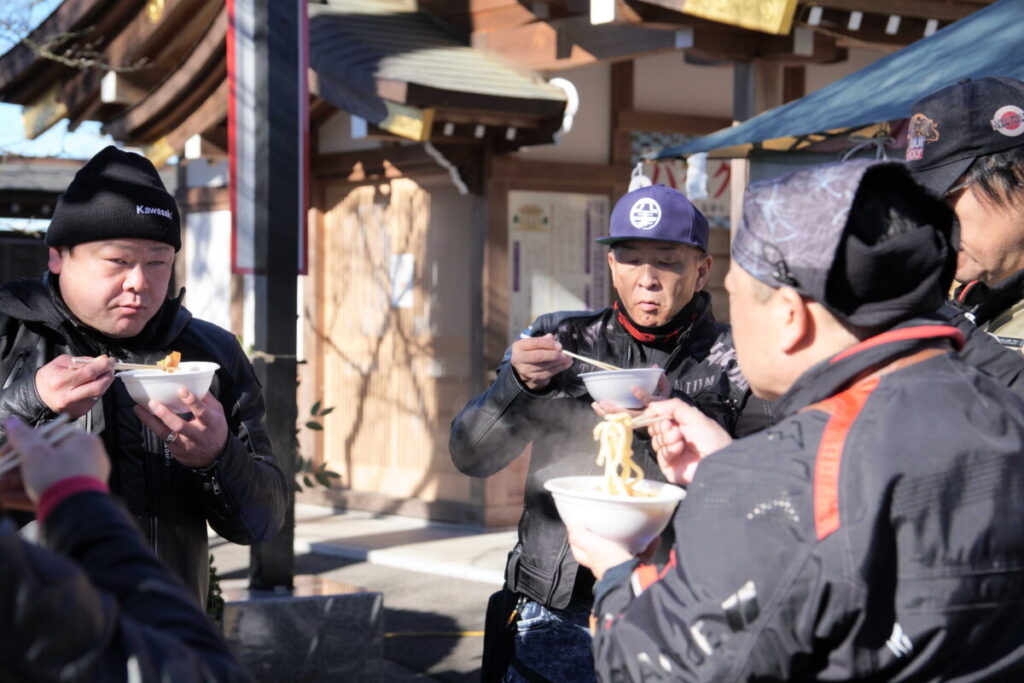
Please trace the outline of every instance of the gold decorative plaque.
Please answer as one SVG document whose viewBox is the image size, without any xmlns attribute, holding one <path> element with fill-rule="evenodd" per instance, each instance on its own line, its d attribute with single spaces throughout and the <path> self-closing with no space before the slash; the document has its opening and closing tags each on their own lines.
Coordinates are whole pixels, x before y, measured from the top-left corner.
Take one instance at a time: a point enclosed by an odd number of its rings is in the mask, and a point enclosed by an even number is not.
<svg viewBox="0 0 1024 683">
<path fill-rule="evenodd" d="M 798 0 L 685 0 L 681 12 L 718 22 L 774 34 L 785 35 L 790 32 Z"/>
</svg>

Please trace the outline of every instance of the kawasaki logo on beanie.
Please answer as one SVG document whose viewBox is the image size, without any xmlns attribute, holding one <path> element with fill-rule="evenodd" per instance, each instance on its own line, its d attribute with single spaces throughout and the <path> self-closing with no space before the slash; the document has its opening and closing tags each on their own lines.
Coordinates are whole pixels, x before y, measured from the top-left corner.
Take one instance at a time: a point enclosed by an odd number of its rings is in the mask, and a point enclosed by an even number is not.
<svg viewBox="0 0 1024 683">
<path fill-rule="evenodd" d="M 172 219 L 174 218 L 174 214 L 170 211 L 163 209 L 140 205 L 136 205 L 136 214 L 154 214 L 164 216 L 165 218 Z"/>
<path fill-rule="evenodd" d="M 48 247 L 71 246 L 87 242 L 124 238 L 148 239 L 170 245 L 177 251 L 181 247 L 179 211 L 173 196 L 168 193 L 154 166 L 143 156 L 108 146 L 87 162 L 77 173 L 65 192 L 59 198 L 45 240 Z"/>
</svg>

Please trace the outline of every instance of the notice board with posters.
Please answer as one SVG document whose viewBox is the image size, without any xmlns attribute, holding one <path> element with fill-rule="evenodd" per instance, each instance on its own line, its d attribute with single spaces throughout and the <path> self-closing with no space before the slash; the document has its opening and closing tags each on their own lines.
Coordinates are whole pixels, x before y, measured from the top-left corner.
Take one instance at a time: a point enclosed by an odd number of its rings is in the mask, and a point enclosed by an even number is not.
<svg viewBox="0 0 1024 683">
<path fill-rule="evenodd" d="M 610 288 L 607 264 L 607 248 L 593 240 L 608 233 L 609 200 L 607 195 L 557 192 L 510 191 L 508 205 L 509 309 L 509 339 L 516 337 L 539 315 L 553 311 L 572 310 L 594 310 L 608 306 Z"/>
</svg>

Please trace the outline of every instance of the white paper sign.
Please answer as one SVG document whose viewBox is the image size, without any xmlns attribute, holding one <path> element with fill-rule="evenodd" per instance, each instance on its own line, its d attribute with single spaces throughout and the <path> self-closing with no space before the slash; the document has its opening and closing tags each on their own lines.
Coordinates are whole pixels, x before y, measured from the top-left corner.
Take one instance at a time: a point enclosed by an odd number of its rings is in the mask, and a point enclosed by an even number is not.
<svg viewBox="0 0 1024 683">
<path fill-rule="evenodd" d="M 391 290 L 390 298 L 392 307 L 399 308 L 412 308 L 414 304 L 415 259 L 412 253 L 391 254 L 389 272 L 390 276 Z"/>
<path fill-rule="evenodd" d="M 514 338 L 541 314 L 562 310 L 595 310 L 608 305 L 607 247 L 594 242 L 595 238 L 608 234 L 609 201 L 605 195 L 547 192 L 511 191 L 509 195 L 509 339 Z"/>
</svg>

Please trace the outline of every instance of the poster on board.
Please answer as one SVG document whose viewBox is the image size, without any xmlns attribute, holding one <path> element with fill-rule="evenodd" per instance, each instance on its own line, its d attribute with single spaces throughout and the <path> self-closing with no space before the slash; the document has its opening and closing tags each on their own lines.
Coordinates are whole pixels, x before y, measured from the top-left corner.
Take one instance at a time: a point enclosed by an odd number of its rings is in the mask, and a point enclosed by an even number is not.
<svg viewBox="0 0 1024 683">
<path fill-rule="evenodd" d="M 513 339 L 539 315 L 553 311 L 576 310 L 594 310 L 609 305 L 609 284 L 607 264 L 607 248 L 593 241 L 608 232 L 609 197 L 603 195 L 555 192 L 509 191 L 509 340 Z"/>
</svg>

